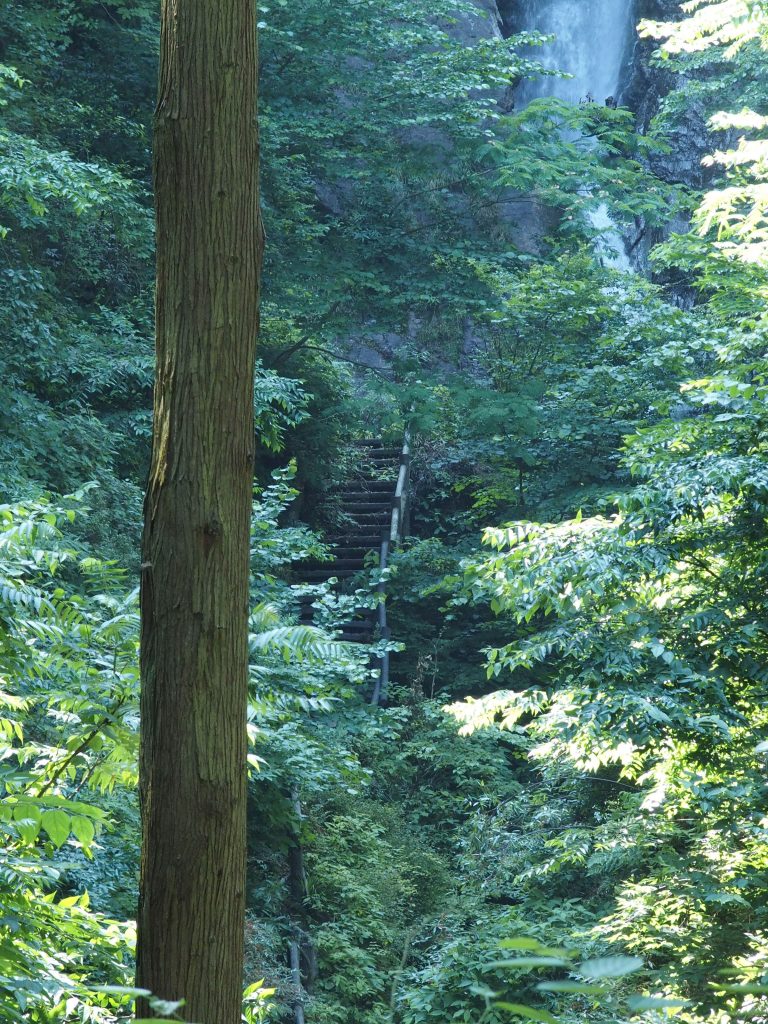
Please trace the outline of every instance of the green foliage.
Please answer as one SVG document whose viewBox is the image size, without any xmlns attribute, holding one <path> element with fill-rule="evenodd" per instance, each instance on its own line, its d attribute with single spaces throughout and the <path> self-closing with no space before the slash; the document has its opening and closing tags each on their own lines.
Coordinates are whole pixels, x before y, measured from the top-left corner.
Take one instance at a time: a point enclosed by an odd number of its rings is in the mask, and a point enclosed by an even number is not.
<svg viewBox="0 0 768 1024">
<path fill-rule="evenodd" d="M 6 297 L 0 316 L 4 342 L 0 365 L 3 432 L 0 463 L 5 501 L 47 489 L 65 493 L 94 478 L 102 482 L 103 506 L 90 520 L 88 541 L 98 540 L 100 550 L 131 563 L 139 519 L 138 479 L 143 475 L 151 378 L 150 344 L 152 231 L 147 192 L 147 138 L 138 113 L 152 91 L 149 77 L 139 84 L 141 71 L 150 76 L 154 58 L 149 7 L 137 1 L 118 5 L 7 3 L 0 15 L 3 121 L 0 137 L 0 220 L 6 233 L 0 267 Z M 118 68 L 113 53 L 122 53 Z"/>
<path fill-rule="evenodd" d="M 701 196 L 690 234 L 674 235 L 657 249 L 656 256 L 660 266 L 682 268 L 710 300 L 710 307 L 725 319 L 763 317 L 762 309 L 755 310 L 755 298 L 765 305 L 766 227 L 766 120 L 762 113 L 767 99 L 764 71 L 768 39 L 768 13 L 761 2 L 716 3 L 710 0 L 686 11 L 686 16 L 678 23 L 647 22 L 641 26 L 646 34 L 662 41 L 656 56 L 659 67 L 669 67 L 687 76 L 685 87 L 674 89 L 666 99 L 659 116 L 660 128 L 672 133 L 690 106 L 700 107 L 717 139 L 724 144 L 705 156 L 702 163 L 711 170 L 708 190 Z"/>
<path fill-rule="evenodd" d="M 0 882 L 4 912 L 0 932 L 0 1001 L 4 1020 L 49 1021 L 70 1019 L 90 1007 L 105 1020 L 122 999 L 97 996 L 95 986 L 106 978 L 118 982 L 128 977 L 132 938 L 130 928 L 90 909 L 88 894 L 65 895 L 67 872 L 99 851 L 102 831 L 111 825 L 96 796 L 91 801 L 82 791 L 106 792 L 135 783 L 136 597 L 125 593 L 123 577 L 113 567 L 91 558 L 79 559 L 62 545 L 56 522 L 74 513 L 44 501 L 32 505 L 0 508 L 0 675 L 3 679 L 2 756 L 0 778 L 0 824 L 4 835 Z"/>
<path fill-rule="evenodd" d="M 469 728 L 495 720 L 532 743 L 530 757 L 545 764 L 568 763 L 575 771 L 614 778 L 624 791 L 598 824 L 572 828 L 572 851 L 548 870 L 570 863 L 615 873 L 615 907 L 603 917 L 600 932 L 648 956 L 708 1005 L 714 998 L 706 987 L 714 969 L 745 947 L 749 918 L 761 918 L 766 904 L 759 805 L 760 747 L 767 725 L 762 711 L 764 588 L 764 432 L 762 336 L 745 333 L 720 350 L 724 372 L 689 385 L 685 395 L 701 415 L 647 429 L 631 439 L 624 459 L 638 482 L 620 498 L 613 518 L 578 519 L 552 526 L 529 523 L 486 532 L 493 554 L 467 564 L 468 591 L 513 615 L 519 623 L 514 641 L 488 651 L 489 676 L 511 671 L 518 687 L 453 709 Z M 642 859 L 631 856 L 631 844 L 642 837 Z M 565 837 L 550 842 L 554 854 Z"/>
<path fill-rule="evenodd" d="M 635 134 L 634 116 L 630 111 L 600 106 L 596 104 L 574 105 L 552 98 L 541 98 L 533 101 L 520 111 L 501 120 L 502 137 L 489 142 L 483 151 L 486 158 L 499 172 L 499 182 L 563 214 L 561 229 L 566 235 L 594 237 L 598 229 L 588 215 L 607 204 L 617 221 L 632 226 L 634 218 L 641 217 L 650 224 L 666 222 L 671 209 L 684 207 L 684 191 L 667 186 L 649 172 L 644 157 L 665 146 L 657 140 Z"/>
<path fill-rule="evenodd" d="M 332 339 L 339 329 L 375 317 L 392 326 L 403 322 L 409 309 L 426 301 L 445 301 L 444 283 L 431 264 L 435 248 L 459 243 L 461 232 L 450 212 L 451 181 L 474 175 L 472 151 L 496 105 L 493 91 L 532 69 L 530 62 L 515 53 L 515 41 L 483 40 L 471 47 L 447 31 L 458 16 L 478 16 L 472 5 L 454 0 L 373 3 L 342 0 L 331 5 L 315 0 L 296 10 L 280 3 L 263 10 L 262 63 L 266 214 L 272 233 L 267 259 L 272 301 L 289 306 L 317 335 Z M 418 229 L 420 216 L 438 224 L 422 238 Z M 314 287 L 319 271 L 325 284 L 321 292 Z"/>
<path fill-rule="evenodd" d="M 249 1020 L 265 1019 L 271 985 L 281 1020 L 292 992 L 283 957 L 297 914 L 321 969 L 308 998 L 308 1018 L 318 1024 L 443 1024 L 448 1021 L 614 1022 L 641 1013 L 692 1021 L 766 1015 L 765 760 L 766 399 L 764 213 L 765 13 L 761 4 L 695 4 L 679 25 L 657 25 L 660 65 L 685 74 L 654 127 L 673 146 L 675 121 L 695 102 L 727 140 L 709 161 L 714 178 L 689 233 L 672 237 L 655 252 L 658 265 L 694 276 L 707 304 L 686 312 L 667 303 L 664 291 L 613 270 L 594 215 L 605 205 L 619 226 L 660 225 L 697 204 L 687 190 L 662 184 L 648 169 L 663 150 L 653 136 L 637 136 L 629 112 L 542 100 L 515 111 L 505 91 L 538 68 L 520 50 L 535 39 L 474 32 L 479 8 L 452 0 L 314 0 L 297 6 L 279 0 L 261 12 L 265 213 L 269 240 L 256 405 L 260 479 L 252 530 Z M 31 2 L 0 11 L 0 223 L 3 227 L 0 476 L 7 505 L 0 508 L 0 882 L 0 1017 L 35 1022 L 125 1019 L 130 1010 L 131 909 L 135 883 L 136 604 L 130 581 L 94 552 L 135 568 L 140 491 L 150 433 L 152 254 L 147 120 L 154 88 L 155 8 L 142 0 Z M 392 706 L 368 709 L 373 648 L 341 642 L 341 623 L 373 597 L 293 585 L 304 561 L 328 555 L 321 539 L 303 524 L 333 520 L 320 506 L 324 487 L 348 476 L 345 442 L 375 429 L 398 439 L 413 425 L 418 540 L 395 557 L 388 581 L 392 634 L 408 648 L 393 657 Z M 394 380 L 374 389 L 354 373 L 358 355 L 382 347 Z M 58 534 L 74 503 L 32 496 L 69 490 L 98 480 L 65 540 Z M 286 859 L 304 847 L 307 899 L 288 891 Z M 520 223 L 535 208 L 546 226 L 532 245 Z M 314 597 L 314 625 L 297 622 L 300 595 Z M 514 519 L 485 533 L 491 548 L 477 553 L 477 529 Z M 276 460 L 296 465 L 268 476 Z"/>
<path fill-rule="evenodd" d="M 439 383 L 418 377 L 418 368 L 410 370 L 411 383 L 396 390 L 417 409 L 411 420 L 418 434 L 414 446 L 413 474 L 417 492 L 417 531 L 456 540 L 494 520 L 527 515 L 566 515 L 580 508 L 599 511 L 628 476 L 618 457 L 623 438 L 645 423 L 681 406 L 678 383 L 693 371 L 704 372 L 712 362 L 720 333 L 699 311 L 683 311 L 668 304 L 659 289 L 638 278 L 627 278 L 600 264 L 592 251 L 581 248 L 552 258 L 517 257 L 504 268 L 476 268 L 494 298 L 475 326 L 478 336 L 474 358 L 479 378 L 466 383 L 453 377 Z"/>
<path fill-rule="evenodd" d="M 308 418 L 307 407 L 311 399 L 300 381 L 281 377 L 273 371 L 268 370 L 259 365 L 257 368 L 254 393 L 255 427 L 259 442 L 271 452 L 280 452 L 284 449 L 286 432 Z"/>
<path fill-rule="evenodd" d="M 77 503 L 40 502 L 0 509 L 0 765 L 0 824 L 5 835 L 0 873 L 4 914 L 0 927 L 1 998 L 3 1019 L 23 1021 L 115 1020 L 128 1001 L 133 935 L 131 925 L 114 919 L 109 910 L 131 914 L 135 897 L 135 852 L 126 854 L 125 843 L 135 841 L 136 817 L 131 791 L 135 787 L 138 689 L 136 593 L 127 589 L 124 575 L 113 566 L 63 546 L 58 520 L 73 520 Z M 254 596 L 261 599 L 252 614 L 253 689 L 251 732 L 259 753 L 252 756 L 256 787 L 278 789 L 298 783 L 309 800 L 337 790 L 341 778 L 353 794 L 369 776 L 353 753 L 329 742 L 319 723 L 369 681 L 368 654 L 364 648 L 339 642 L 332 631 L 291 624 L 292 591 L 275 573 L 320 547 L 306 528 L 278 528 L 277 518 L 294 496 L 286 470 L 254 507 Z M 251 1020 L 263 1019 L 267 997 L 260 987 L 252 990 Z M 283 808 L 283 822 L 290 823 L 291 811 Z"/>
<path fill-rule="evenodd" d="M 427 1024 L 432 1021 L 453 1021 L 465 1024 L 477 1021 L 487 1024 L 500 1024 L 512 1017 L 557 1024 L 557 1019 L 549 1009 L 519 1001 L 530 998 L 533 1003 L 547 998 L 555 1011 L 578 1020 L 588 1006 L 590 1019 L 614 1019 L 624 1000 L 616 995 L 611 982 L 635 973 L 644 966 L 641 958 L 619 956 L 588 959 L 576 964 L 577 950 L 548 946 L 526 935 L 501 939 L 504 925 L 514 927 L 514 918 L 507 918 L 502 922 L 484 923 L 487 929 L 481 952 L 461 939 L 449 942 L 443 949 L 439 960 L 419 974 L 420 988 L 411 995 L 403 1020 L 407 1024 Z M 685 1001 L 661 1001 L 653 997 L 629 996 L 629 1008 L 648 1009 L 663 1005 L 685 1005 Z M 568 971 L 567 980 L 558 980 L 553 976 Z M 581 1002 L 574 1013 L 570 1005 L 577 1001 Z"/>
<path fill-rule="evenodd" d="M 426 910 L 432 910 L 440 893 L 440 881 L 445 881 L 442 865 L 432 851 L 418 843 L 413 833 L 402 825 L 395 807 L 386 808 L 374 805 L 352 807 L 330 815 L 322 824 L 317 840 L 313 843 L 308 865 L 312 882 L 308 903 L 309 913 L 320 920 L 313 933 L 318 952 L 320 973 L 317 996 L 310 1010 L 317 1021 L 364 1021 L 368 1024 L 389 1021 L 393 979 L 403 948 L 410 940 L 409 926 Z"/>
</svg>

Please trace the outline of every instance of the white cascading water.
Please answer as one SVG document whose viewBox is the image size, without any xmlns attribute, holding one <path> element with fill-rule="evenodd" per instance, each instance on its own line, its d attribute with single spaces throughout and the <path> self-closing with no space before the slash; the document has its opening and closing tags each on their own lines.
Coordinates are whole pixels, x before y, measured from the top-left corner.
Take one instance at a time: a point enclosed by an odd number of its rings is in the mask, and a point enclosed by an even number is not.
<svg viewBox="0 0 768 1024">
<path fill-rule="evenodd" d="M 519 29 L 555 36 L 554 41 L 532 51 L 540 62 L 546 67 L 567 72 L 573 78 L 544 77 L 522 83 L 518 95 L 524 104 L 539 96 L 554 96 L 573 103 L 590 98 L 599 103 L 618 95 L 624 58 L 632 28 L 632 0 L 521 0 Z"/>
<path fill-rule="evenodd" d="M 518 30 L 535 31 L 556 37 L 552 42 L 531 50 L 531 54 L 545 67 L 567 72 L 570 78 L 544 76 L 521 82 L 516 94 L 516 100 L 521 107 L 538 97 L 552 96 L 571 103 L 616 101 L 619 97 L 624 61 L 633 27 L 633 0 L 522 0 L 519 6 Z M 602 232 L 604 256 L 616 269 L 629 270 L 630 266 L 625 244 L 613 226 L 607 208 L 601 205 L 590 217 L 592 226 Z"/>
</svg>

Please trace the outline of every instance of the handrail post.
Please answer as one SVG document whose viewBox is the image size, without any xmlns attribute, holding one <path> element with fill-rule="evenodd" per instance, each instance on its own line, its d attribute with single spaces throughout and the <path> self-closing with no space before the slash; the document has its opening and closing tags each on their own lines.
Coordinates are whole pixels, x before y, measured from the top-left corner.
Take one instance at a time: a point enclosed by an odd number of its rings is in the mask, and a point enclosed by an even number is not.
<svg viewBox="0 0 768 1024">
<path fill-rule="evenodd" d="M 389 651 L 384 651 L 380 659 L 379 673 L 375 683 L 371 701 L 371 705 L 378 706 L 385 695 L 389 677 Z M 385 598 L 385 580 L 380 579 L 376 587 L 377 599 L 377 625 L 380 639 L 388 639 L 389 633 L 387 622 L 387 614 Z M 379 567 L 380 571 L 385 570 L 388 565 L 390 538 L 385 532 L 382 537 L 380 549 L 380 558 Z"/>
<path fill-rule="evenodd" d="M 294 786 L 291 791 L 290 798 L 295 817 L 295 831 L 294 842 L 289 850 L 289 889 L 291 906 L 289 910 L 289 916 L 298 915 L 300 907 L 306 896 L 306 883 L 301 835 L 302 809 L 298 789 Z M 288 946 L 290 971 L 293 990 L 292 1006 L 295 1024 L 305 1024 L 304 1001 L 304 993 L 301 974 L 301 954 L 300 943 L 301 931 L 294 918 Z"/>
<path fill-rule="evenodd" d="M 390 551 L 396 548 L 403 536 L 407 535 L 409 524 L 408 494 L 410 475 L 410 429 L 407 428 L 401 453 L 397 481 L 392 503 L 389 531 L 382 536 L 379 565 L 380 573 L 387 569 Z M 389 681 L 390 656 L 388 651 L 384 651 L 380 659 L 379 671 L 371 699 L 371 704 L 377 706 L 386 697 Z M 384 579 L 380 579 L 376 589 L 378 597 L 377 622 L 380 639 L 389 640 L 389 631 L 387 620 L 386 597 L 386 585 Z"/>
<path fill-rule="evenodd" d="M 295 939 L 290 942 L 289 949 L 289 953 L 291 980 L 294 990 L 293 1008 L 295 1024 L 305 1024 L 305 1019 L 301 980 L 300 959 L 299 944 Z"/>
</svg>

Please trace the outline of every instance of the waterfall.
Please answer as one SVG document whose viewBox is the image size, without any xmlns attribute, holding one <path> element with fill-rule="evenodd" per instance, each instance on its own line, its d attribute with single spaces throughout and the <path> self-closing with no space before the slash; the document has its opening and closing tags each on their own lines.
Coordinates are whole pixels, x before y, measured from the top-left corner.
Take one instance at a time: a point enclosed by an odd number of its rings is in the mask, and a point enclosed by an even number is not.
<svg viewBox="0 0 768 1024">
<path fill-rule="evenodd" d="M 529 54 L 545 67 L 566 72 L 573 77 L 565 78 L 545 76 L 523 81 L 516 91 L 516 101 L 521 107 L 537 97 L 551 96 L 574 104 L 587 101 L 603 104 L 608 100 L 615 102 L 620 98 L 625 61 L 634 26 L 633 0 L 520 0 L 515 27 L 517 31 L 535 31 L 555 37 L 553 41 L 541 47 L 530 48 Z M 631 269 L 625 242 L 614 228 L 607 207 L 601 206 L 590 215 L 590 223 L 602 232 L 602 241 L 598 243 L 606 261 L 622 271 Z"/>
<path fill-rule="evenodd" d="M 623 65 L 633 27 L 633 0 L 522 0 L 519 6 L 517 29 L 555 35 L 554 41 L 531 51 L 545 67 L 567 72 L 574 77 L 568 79 L 544 77 L 522 83 L 517 96 L 523 104 L 538 96 L 552 96 L 575 103 L 588 97 L 601 104 L 609 97 L 617 98 L 620 92 Z"/>
</svg>

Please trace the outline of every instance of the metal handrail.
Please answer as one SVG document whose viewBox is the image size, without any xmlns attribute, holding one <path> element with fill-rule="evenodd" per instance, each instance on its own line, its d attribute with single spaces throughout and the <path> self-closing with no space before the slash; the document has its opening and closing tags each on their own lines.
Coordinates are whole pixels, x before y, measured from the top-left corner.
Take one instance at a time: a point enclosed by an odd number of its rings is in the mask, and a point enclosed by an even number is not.
<svg viewBox="0 0 768 1024">
<path fill-rule="evenodd" d="M 388 530 L 383 532 L 380 548 L 380 570 L 388 568 L 390 552 L 397 548 L 403 537 L 407 535 L 409 524 L 410 440 L 410 431 L 406 431 L 400 458 L 400 463 Z M 301 950 L 299 939 L 302 933 L 298 925 L 294 920 L 288 945 L 288 959 L 293 991 L 292 1005 L 294 1024 L 305 1024 L 304 995 L 301 971 Z M 294 896 L 302 900 L 306 897 L 306 884 L 300 835 L 302 812 L 298 791 L 295 787 L 290 795 L 297 824 L 295 855 L 290 858 L 290 881 Z M 380 659 L 379 671 L 371 700 L 371 705 L 378 705 L 386 695 L 389 682 L 389 652 L 385 651 Z M 386 584 L 382 578 L 377 585 L 378 604 L 377 609 L 377 625 L 380 638 L 389 640 L 389 628 L 387 623 Z"/>
<path fill-rule="evenodd" d="M 380 548 L 379 569 L 384 570 L 388 567 L 390 552 L 398 547 L 401 540 L 407 534 L 409 518 L 410 446 L 410 430 L 406 431 L 400 458 L 400 464 L 395 492 L 393 497 L 389 531 L 383 535 Z M 371 705 L 379 705 L 386 696 L 389 683 L 390 651 L 384 651 L 380 659 L 379 671 L 371 699 Z M 376 589 L 378 597 L 377 616 L 377 624 L 380 639 L 389 640 L 389 628 L 387 622 L 386 595 L 386 580 L 380 579 Z"/>
</svg>

